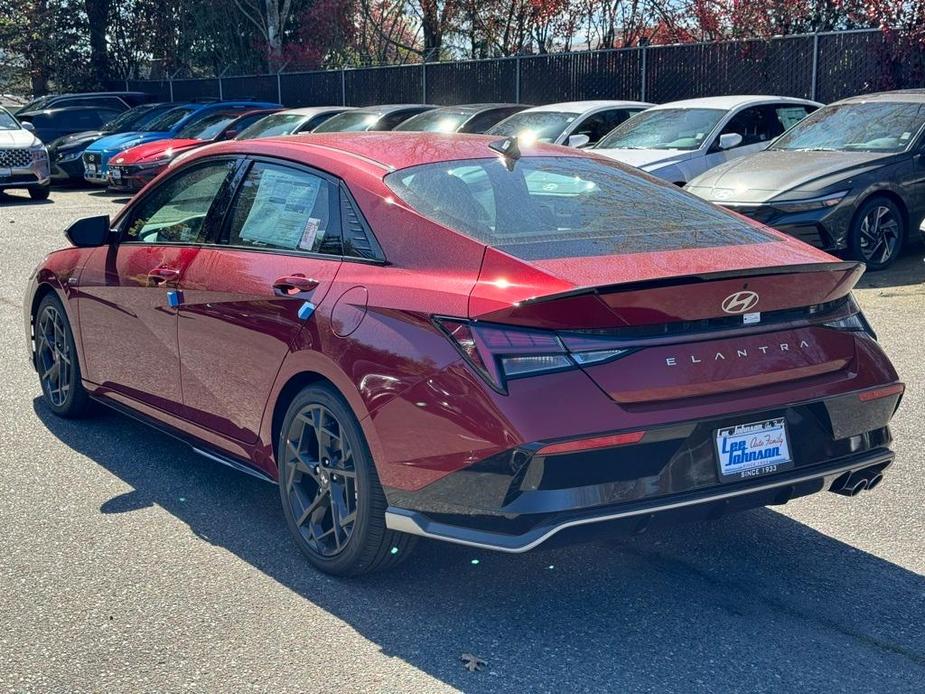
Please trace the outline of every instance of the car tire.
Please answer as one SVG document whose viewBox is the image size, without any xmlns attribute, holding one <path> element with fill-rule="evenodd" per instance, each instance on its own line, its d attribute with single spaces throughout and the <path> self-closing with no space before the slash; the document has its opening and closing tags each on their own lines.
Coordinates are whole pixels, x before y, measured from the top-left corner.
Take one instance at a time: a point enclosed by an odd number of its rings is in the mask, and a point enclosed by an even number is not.
<svg viewBox="0 0 925 694">
<path fill-rule="evenodd" d="M 48 199 L 50 194 L 50 185 L 31 187 L 28 190 L 30 197 L 33 200 L 39 201 Z"/>
<path fill-rule="evenodd" d="M 905 220 L 902 211 L 896 203 L 888 197 L 877 195 L 866 200 L 856 212 L 850 227 L 848 241 L 849 251 L 852 258 L 864 262 L 870 271 L 877 271 L 887 268 L 898 258 L 904 245 L 905 233 Z"/>
<path fill-rule="evenodd" d="M 385 523 L 386 500 L 365 438 L 356 417 L 341 395 L 330 386 L 319 384 L 304 388 L 290 403 L 283 421 L 277 446 L 280 497 L 287 525 L 298 546 L 314 567 L 326 573 L 342 576 L 354 576 L 391 568 L 407 558 L 417 541 L 416 537 L 387 529 Z"/>
<path fill-rule="evenodd" d="M 92 403 L 87 392 L 81 382 L 81 371 L 72 331 L 63 305 L 57 296 L 51 293 L 43 298 L 36 312 L 34 321 L 35 349 L 35 365 L 38 373 L 44 401 L 47 407 L 56 415 L 63 418 L 77 418 L 85 416 L 92 411 Z"/>
</svg>

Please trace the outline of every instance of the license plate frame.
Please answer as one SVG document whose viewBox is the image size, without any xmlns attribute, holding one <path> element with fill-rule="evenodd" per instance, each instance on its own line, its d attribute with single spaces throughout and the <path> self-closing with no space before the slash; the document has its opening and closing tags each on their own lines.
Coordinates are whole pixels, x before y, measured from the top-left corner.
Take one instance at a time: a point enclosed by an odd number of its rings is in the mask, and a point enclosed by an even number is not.
<svg viewBox="0 0 925 694">
<path fill-rule="evenodd" d="M 795 464 L 790 446 L 789 433 L 785 417 L 781 416 L 752 422 L 721 427 L 714 431 L 714 441 L 718 474 L 721 482 L 735 482 L 776 473 L 793 468 Z"/>
<path fill-rule="evenodd" d="M 110 171 L 111 178 L 114 180 L 121 180 L 122 176 L 122 171 L 117 168 L 111 168 Z"/>
</svg>

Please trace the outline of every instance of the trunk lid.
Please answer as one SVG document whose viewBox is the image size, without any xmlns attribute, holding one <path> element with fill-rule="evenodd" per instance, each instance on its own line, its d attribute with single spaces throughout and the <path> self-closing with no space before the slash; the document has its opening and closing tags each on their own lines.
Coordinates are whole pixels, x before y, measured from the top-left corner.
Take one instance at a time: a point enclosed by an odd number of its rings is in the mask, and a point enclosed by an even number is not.
<svg viewBox="0 0 925 694">
<path fill-rule="evenodd" d="M 855 354 L 855 335 L 818 325 L 831 316 L 842 317 L 850 311 L 847 296 L 863 272 L 863 265 L 840 261 L 796 242 L 764 245 L 777 247 L 775 253 L 758 253 L 752 248 L 714 249 L 712 257 L 698 252 L 664 253 L 657 258 L 633 256 L 606 257 L 607 266 L 581 267 L 584 259 L 526 264 L 503 254 L 486 255 L 479 281 L 470 299 L 470 319 L 555 331 L 571 353 L 620 350 L 619 356 L 599 364 L 580 363 L 580 368 L 611 398 L 622 405 L 642 407 L 684 398 L 707 397 L 806 379 L 825 381 L 848 377 Z M 574 282 L 592 277 L 605 281 L 589 286 Z M 769 265 L 768 257 L 791 263 Z"/>
</svg>

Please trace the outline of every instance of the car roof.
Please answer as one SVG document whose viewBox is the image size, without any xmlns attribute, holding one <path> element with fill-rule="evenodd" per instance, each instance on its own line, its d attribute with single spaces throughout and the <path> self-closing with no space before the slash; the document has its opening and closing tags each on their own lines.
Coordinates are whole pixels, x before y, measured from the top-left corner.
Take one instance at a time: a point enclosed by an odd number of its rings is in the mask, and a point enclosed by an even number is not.
<svg viewBox="0 0 925 694">
<path fill-rule="evenodd" d="M 925 103 L 925 89 L 908 89 L 904 90 L 898 90 L 853 96 L 834 103 L 852 103 L 875 102 L 897 103 L 897 102 L 920 103 Z"/>
<path fill-rule="evenodd" d="M 499 157 L 498 153 L 487 146 L 498 141 L 497 136 L 424 132 L 389 132 L 338 132 L 305 134 L 271 137 L 254 140 L 232 141 L 202 148 L 197 156 L 230 152 L 244 154 L 260 153 L 300 161 L 306 155 L 317 154 L 355 165 L 361 162 L 374 167 L 380 172 L 405 168 L 417 165 L 450 161 Z M 550 156 L 595 157 L 594 153 L 542 143 L 521 146 L 524 156 Z"/>
<path fill-rule="evenodd" d="M 539 112 L 563 112 L 579 114 L 604 108 L 620 108 L 641 106 L 647 108 L 651 107 L 652 103 L 624 100 L 588 100 L 584 101 L 559 102 L 528 108 L 520 113 Z"/>
<path fill-rule="evenodd" d="M 805 99 L 770 95 L 727 95 L 729 96 L 706 97 L 675 101 L 661 104 L 654 106 L 651 110 L 657 110 L 675 108 L 704 108 L 729 110 L 744 106 L 755 105 L 776 102 L 782 102 L 805 105 L 821 106 L 820 103 Z"/>
<path fill-rule="evenodd" d="M 487 103 L 476 103 L 440 106 L 433 110 L 437 111 L 451 113 L 469 113 L 474 114 L 482 111 L 506 108 L 513 108 L 517 107 L 526 108 L 526 106 L 514 103 L 505 103 L 501 102 L 495 103 L 485 102 Z"/>
<path fill-rule="evenodd" d="M 63 106 L 55 107 L 53 104 L 52 107 L 47 109 L 43 109 L 18 113 L 16 117 L 31 116 L 42 114 L 50 116 L 58 114 L 73 114 L 78 112 L 87 111 L 99 112 L 100 111 L 111 111 L 114 113 L 124 113 L 110 107 L 85 105 L 77 106 Z"/>
<path fill-rule="evenodd" d="M 98 96 L 104 97 L 107 96 L 149 96 L 148 92 L 138 91 L 105 91 L 101 92 L 83 92 L 67 93 L 48 95 L 51 98 L 91 97 Z"/>
<path fill-rule="evenodd" d="M 346 106 L 331 105 L 329 106 L 316 106 L 287 109 L 277 112 L 286 115 L 290 115 L 313 116 L 333 111 L 338 112 L 353 110 L 356 107 Z"/>
<path fill-rule="evenodd" d="M 438 107 L 433 105 L 425 104 L 408 103 L 406 104 L 397 104 L 371 105 L 357 108 L 352 110 L 363 113 L 371 113 L 383 115 L 401 110 L 417 108 L 426 109 L 433 109 Z"/>
</svg>

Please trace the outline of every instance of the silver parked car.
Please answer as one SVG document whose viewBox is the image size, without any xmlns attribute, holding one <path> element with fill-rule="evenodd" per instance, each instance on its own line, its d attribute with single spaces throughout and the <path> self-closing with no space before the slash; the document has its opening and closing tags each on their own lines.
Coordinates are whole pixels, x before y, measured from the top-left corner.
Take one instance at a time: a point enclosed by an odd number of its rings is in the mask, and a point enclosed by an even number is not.
<svg viewBox="0 0 925 694">
<path fill-rule="evenodd" d="M 48 152 L 44 145 L 33 133 L 31 124 L 21 123 L 4 108 L 0 108 L 0 191 L 12 188 L 26 188 L 33 200 L 47 200 L 50 188 L 50 170 Z"/>
<path fill-rule="evenodd" d="M 723 96 L 671 102 L 653 107 L 623 124 L 605 136 L 594 148 L 597 153 L 637 167 L 650 174 L 682 186 L 702 173 L 729 160 L 764 149 L 770 142 L 822 105 L 817 102 L 796 98 L 769 96 Z"/>
</svg>

